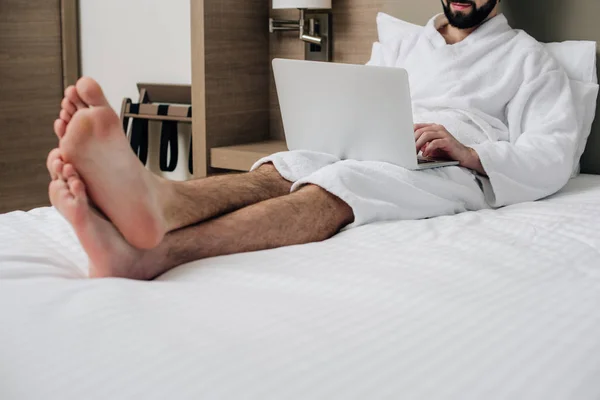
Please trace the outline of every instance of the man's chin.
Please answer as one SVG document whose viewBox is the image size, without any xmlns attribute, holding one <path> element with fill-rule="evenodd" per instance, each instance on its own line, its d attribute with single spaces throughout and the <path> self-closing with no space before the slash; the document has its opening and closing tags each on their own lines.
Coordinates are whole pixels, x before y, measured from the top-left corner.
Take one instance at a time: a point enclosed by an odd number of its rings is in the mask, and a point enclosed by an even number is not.
<svg viewBox="0 0 600 400">
<path fill-rule="evenodd" d="M 454 22 L 458 24 L 462 23 L 461 22 L 470 20 L 473 17 L 472 12 L 466 14 L 462 12 L 452 12 L 450 22 Z"/>
<path fill-rule="evenodd" d="M 469 29 L 475 26 L 477 26 L 470 23 L 469 24 L 470 17 L 463 14 L 461 14 L 459 18 L 458 18 L 454 16 L 452 18 L 448 18 L 449 22 L 450 25 L 456 28 L 461 29 Z"/>
</svg>

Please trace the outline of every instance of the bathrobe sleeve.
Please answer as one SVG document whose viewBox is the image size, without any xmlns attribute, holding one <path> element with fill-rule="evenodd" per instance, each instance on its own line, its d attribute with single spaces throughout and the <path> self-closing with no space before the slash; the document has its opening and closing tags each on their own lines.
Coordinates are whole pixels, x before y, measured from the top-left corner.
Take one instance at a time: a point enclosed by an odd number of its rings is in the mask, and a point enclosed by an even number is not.
<svg viewBox="0 0 600 400">
<path fill-rule="evenodd" d="M 569 181 L 576 149 L 578 125 L 569 81 L 566 74 L 551 57 L 541 50 L 536 50 L 526 57 L 522 65 L 523 69 L 516 73 L 524 82 L 508 105 L 506 112 L 510 134 L 510 142 L 486 142 L 472 146 L 479 156 L 488 178 L 480 177 L 488 203 L 494 208 L 522 202 L 539 200 L 558 191 Z"/>
</svg>

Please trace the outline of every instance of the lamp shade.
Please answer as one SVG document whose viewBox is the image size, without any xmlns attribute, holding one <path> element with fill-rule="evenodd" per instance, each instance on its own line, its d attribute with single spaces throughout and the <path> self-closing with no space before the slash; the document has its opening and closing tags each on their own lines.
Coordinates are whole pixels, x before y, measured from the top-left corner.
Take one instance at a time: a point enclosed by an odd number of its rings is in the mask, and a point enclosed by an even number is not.
<svg viewBox="0 0 600 400">
<path fill-rule="evenodd" d="M 332 0 L 273 0 L 273 9 L 300 9 L 298 8 L 307 9 L 330 9 L 332 6 Z"/>
</svg>

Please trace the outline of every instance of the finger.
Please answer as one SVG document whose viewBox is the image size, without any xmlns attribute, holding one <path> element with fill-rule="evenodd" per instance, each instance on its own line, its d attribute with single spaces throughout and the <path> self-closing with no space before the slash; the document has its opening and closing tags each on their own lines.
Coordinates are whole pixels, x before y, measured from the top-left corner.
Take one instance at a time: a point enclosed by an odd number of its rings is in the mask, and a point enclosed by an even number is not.
<svg viewBox="0 0 600 400">
<path fill-rule="evenodd" d="M 424 147 L 431 138 L 435 131 L 434 131 L 429 128 L 424 128 L 422 129 L 421 129 L 415 133 L 415 145 L 417 152 L 422 151 Z"/>
<path fill-rule="evenodd" d="M 418 140 L 421 135 L 426 132 L 431 131 L 438 131 L 445 132 L 444 128 L 437 125 L 432 124 L 430 125 L 419 129 L 415 131 L 414 135 L 415 137 L 415 141 Z"/>
<path fill-rule="evenodd" d="M 427 144 L 427 147 L 423 154 L 426 157 L 432 157 L 441 151 L 442 151 L 447 154 L 447 152 L 443 151 L 443 150 L 447 148 L 448 143 L 448 139 L 435 139 Z"/>
<path fill-rule="evenodd" d="M 414 127 L 414 131 L 416 131 L 420 129 L 426 128 L 427 127 L 435 125 L 432 123 L 421 123 L 419 124 L 415 124 Z"/>
<path fill-rule="evenodd" d="M 426 133 L 426 132 L 435 131 L 435 129 L 433 129 L 430 127 L 424 127 L 426 128 L 422 128 L 416 131 L 415 131 L 414 135 L 415 143 L 420 139 L 422 135 Z"/>
<path fill-rule="evenodd" d="M 422 133 L 418 139 L 415 144 L 417 151 L 421 151 L 424 145 L 436 139 L 440 139 L 444 137 L 444 136 L 443 132 L 433 130 L 429 130 Z"/>
</svg>

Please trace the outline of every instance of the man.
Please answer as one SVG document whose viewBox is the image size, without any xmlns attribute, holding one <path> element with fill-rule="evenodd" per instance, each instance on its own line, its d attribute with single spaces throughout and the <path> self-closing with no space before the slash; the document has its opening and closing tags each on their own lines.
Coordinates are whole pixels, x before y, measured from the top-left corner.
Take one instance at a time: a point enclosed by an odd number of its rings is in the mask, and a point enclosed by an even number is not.
<svg viewBox="0 0 600 400">
<path fill-rule="evenodd" d="M 398 39 L 395 45 L 375 43 L 370 64 L 403 67 L 409 71 L 415 114 L 416 150 L 428 155 L 446 157 L 460 162 L 460 166 L 426 171 L 411 171 L 386 163 L 334 159 L 331 155 L 300 151 L 280 153 L 259 161 L 251 173 L 178 183 L 165 181 L 149 173 L 133 155 L 116 114 L 111 110 L 97 82 L 85 77 L 67 90 L 55 128 L 61 145 L 48 156 L 48 167 L 51 174 L 50 196 L 52 203 L 72 225 L 90 259 L 90 276 L 151 279 L 181 264 L 202 258 L 326 240 L 343 229 L 383 220 L 418 219 L 536 200 L 556 192 L 567 182 L 573 165 L 577 127 L 568 80 L 564 72 L 536 41 L 523 32 L 512 30 L 498 10 L 497 0 L 442 0 L 445 14 L 433 18 L 427 26 Z"/>
</svg>

